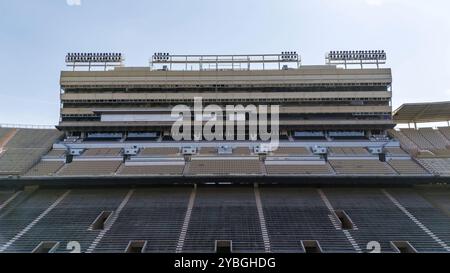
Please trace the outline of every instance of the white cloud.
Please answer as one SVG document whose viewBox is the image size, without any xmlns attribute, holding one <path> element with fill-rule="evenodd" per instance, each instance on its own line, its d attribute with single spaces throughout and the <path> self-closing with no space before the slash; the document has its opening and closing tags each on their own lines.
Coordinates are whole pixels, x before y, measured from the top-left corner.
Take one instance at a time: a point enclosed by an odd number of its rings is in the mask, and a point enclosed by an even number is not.
<svg viewBox="0 0 450 273">
<path fill-rule="evenodd" d="M 67 5 L 72 6 L 81 6 L 82 2 L 81 4 L 81 0 L 66 0 Z"/>
</svg>

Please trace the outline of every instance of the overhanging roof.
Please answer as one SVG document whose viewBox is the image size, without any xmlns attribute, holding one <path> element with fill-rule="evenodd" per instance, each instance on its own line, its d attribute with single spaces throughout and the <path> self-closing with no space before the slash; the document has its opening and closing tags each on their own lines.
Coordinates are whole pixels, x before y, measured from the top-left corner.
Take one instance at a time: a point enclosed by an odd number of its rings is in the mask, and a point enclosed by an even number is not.
<svg viewBox="0 0 450 273">
<path fill-rule="evenodd" d="M 418 123 L 435 122 L 450 121 L 450 101 L 447 102 L 421 103 L 410 103 L 404 104 L 394 111 L 393 116 L 395 122 L 400 123 Z"/>
</svg>

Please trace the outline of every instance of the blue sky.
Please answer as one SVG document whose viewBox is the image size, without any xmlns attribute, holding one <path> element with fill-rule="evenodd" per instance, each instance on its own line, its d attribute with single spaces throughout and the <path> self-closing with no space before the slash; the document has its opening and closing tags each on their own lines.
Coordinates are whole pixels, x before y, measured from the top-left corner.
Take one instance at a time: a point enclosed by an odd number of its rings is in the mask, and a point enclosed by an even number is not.
<svg viewBox="0 0 450 273">
<path fill-rule="evenodd" d="M 331 50 L 385 49 L 388 53 L 388 66 L 393 69 L 394 81 L 394 108 L 405 102 L 437 101 L 450 100 L 450 20 L 448 14 L 450 2 L 445 0 L 276 0 L 209 0 L 166 0 L 162 1 L 142 0 L 0 0 L 0 50 L 2 58 L 0 69 L 0 123 L 37 124 L 57 124 L 59 112 L 59 73 L 64 67 L 64 57 L 67 52 L 124 52 L 127 66 L 147 66 L 149 57 L 155 52 L 169 52 L 177 54 L 277 53 L 286 50 L 295 50 L 301 53 L 304 64 L 324 64 L 324 52 Z"/>
</svg>

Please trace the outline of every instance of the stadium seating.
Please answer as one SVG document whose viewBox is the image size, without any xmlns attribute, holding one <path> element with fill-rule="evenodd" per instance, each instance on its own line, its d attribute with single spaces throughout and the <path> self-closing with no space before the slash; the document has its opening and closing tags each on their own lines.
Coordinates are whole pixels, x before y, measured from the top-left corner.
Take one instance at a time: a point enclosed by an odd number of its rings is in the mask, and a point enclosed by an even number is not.
<svg viewBox="0 0 450 273">
<path fill-rule="evenodd" d="M 349 159 L 343 160 L 338 160 L 334 159 L 329 161 L 331 165 L 337 174 L 354 175 L 391 175 L 395 174 L 394 170 L 387 164 L 376 159 L 372 160 L 353 160 Z"/>
<path fill-rule="evenodd" d="M 108 161 L 100 160 L 81 160 L 79 161 L 74 161 L 69 164 L 67 164 L 56 174 L 62 176 L 77 176 L 98 175 L 114 175 L 117 170 L 121 164 L 121 160 L 112 160 Z"/>
<path fill-rule="evenodd" d="M 219 175 L 242 174 L 261 174 L 261 164 L 259 160 L 255 159 L 222 159 L 224 160 L 217 159 L 205 160 L 193 159 L 190 163 L 189 174 L 200 175 Z"/>
<path fill-rule="evenodd" d="M 202 147 L 201 149 L 200 147 L 199 153 L 198 155 L 202 156 L 206 156 L 217 155 L 218 153 L 218 148 L 214 147 Z"/>
<path fill-rule="evenodd" d="M 133 194 L 115 223 L 102 240 L 95 250 L 95 252 L 124 252 L 129 242 L 134 240 L 147 241 L 145 252 L 175 252 L 176 247 L 183 223 L 191 191 L 191 188 L 177 187 L 179 188 L 164 188 L 140 189 Z"/>
<path fill-rule="evenodd" d="M 408 154 L 402 149 L 398 147 L 389 147 L 384 149 L 386 154 L 386 155 L 393 156 L 407 156 Z"/>
<path fill-rule="evenodd" d="M 418 161 L 428 170 L 432 173 L 437 175 L 450 176 L 450 158 L 419 158 Z"/>
<path fill-rule="evenodd" d="M 87 156 L 91 157 L 96 156 L 120 156 L 121 149 L 119 148 L 90 148 L 92 149 L 87 149 L 87 150 L 83 152 L 82 156 Z"/>
<path fill-rule="evenodd" d="M 136 176 L 143 175 L 182 175 L 185 166 L 184 164 L 180 165 L 171 165 L 170 161 L 163 165 L 124 165 L 119 169 L 118 174 L 121 175 L 138 175 Z"/>
<path fill-rule="evenodd" d="M 18 175 L 22 174 L 28 170 L 34 163 L 38 161 L 41 156 L 48 150 L 40 148 L 35 149 L 13 148 L 8 148 L 0 157 L 0 175 Z"/>
<path fill-rule="evenodd" d="M 198 188 L 195 203 L 193 208 L 184 246 L 184 252 L 214 252 L 214 245 L 216 240 L 231 240 L 233 245 L 233 252 L 264 252 L 264 248 L 253 189 L 248 188 L 225 187 L 227 188 Z"/>
<path fill-rule="evenodd" d="M 433 128 L 421 128 L 420 130 L 419 128 L 419 133 L 434 146 L 435 149 L 446 149 L 446 148 L 450 143 L 438 130 L 434 130 Z"/>
<path fill-rule="evenodd" d="M 421 149 L 426 150 L 432 150 L 435 148 L 434 147 L 426 138 L 422 136 L 418 130 L 414 129 L 401 129 L 401 132 L 413 142 Z"/>
<path fill-rule="evenodd" d="M 62 136 L 62 133 L 56 130 L 26 129 L 13 129 L 16 130 L 14 135 L 4 146 L 5 151 L 0 156 L 0 175 L 19 175 L 24 173 L 35 164 L 39 161 L 40 157 L 48 151 L 54 142 Z"/>
<path fill-rule="evenodd" d="M 301 162 L 297 162 L 291 163 L 293 162 L 280 161 L 274 162 L 270 161 L 266 161 L 265 165 L 267 172 L 267 174 L 272 175 L 328 175 L 334 173 L 331 167 L 328 163 L 324 162 L 308 163 L 306 164 Z"/>
<path fill-rule="evenodd" d="M 159 148 L 146 148 L 142 150 L 139 154 L 139 156 L 174 156 L 179 155 L 179 148 L 171 147 L 161 147 Z"/>
<path fill-rule="evenodd" d="M 237 148 L 233 148 L 233 155 L 243 156 L 246 155 L 250 155 L 251 153 L 250 149 L 248 148 L 250 147 L 235 147 Z"/>
<path fill-rule="evenodd" d="M 57 130 L 33 129 L 19 129 L 15 135 L 6 145 L 6 147 L 11 148 L 47 148 L 51 146 L 58 139 L 62 136 L 62 132 Z"/>
<path fill-rule="evenodd" d="M 317 240 L 320 244 L 325 252 L 355 252 L 351 245 L 345 238 L 344 233 L 334 227 L 330 219 L 331 212 L 327 208 L 325 204 L 321 199 L 316 189 L 312 189 L 261 187 L 260 190 L 264 214 L 271 245 L 272 252 L 286 252 L 297 253 L 302 252 L 300 245 L 301 240 Z"/>
<path fill-rule="evenodd" d="M 400 141 L 401 145 L 402 148 L 409 152 L 417 152 L 419 149 L 419 147 L 412 141 L 401 131 L 397 131 L 393 129 L 389 130 L 388 131 L 388 132 L 391 137 Z"/>
<path fill-rule="evenodd" d="M 394 251 L 390 244 L 391 241 L 407 241 L 420 252 L 447 252 L 434 239 L 415 222 L 419 221 L 446 244 L 450 244 L 450 216 L 444 212 L 450 193 L 448 186 L 436 189 L 441 198 L 432 198 L 429 189 L 393 188 L 386 189 L 410 214 L 405 213 L 378 188 L 322 188 L 323 197 L 316 188 L 258 186 L 262 214 L 258 213 L 256 192 L 253 187 L 226 186 L 221 187 L 199 186 L 196 190 L 185 231 L 182 252 L 186 253 L 201 253 L 214 252 L 215 240 L 231 240 L 233 245 L 233 252 L 265 252 L 268 245 L 271 252 L 302 252 L 301 241 L 317 241 L 324 252 L 356 252 L 355 248 L 337 222 L 332 210 L 345 212 L 354 225 L 347 231 L 362 252 L 368 251 L 367 244 L 371 241 L 380 242 L 382 253 Z M 80 242 L 81 252 L 85 252 L 94 242 L 98 243 L 93 252 L 124 252 L 130 241 L 147 241 L 145 252 L 175 252 L 180 243 L 181 228 L 185 222 L 192 187 L 149 187 L 136 189 L 127 202 L 123 203 L 131 188 L 74 188 L 69 193 L 67 189 L 38 189 L 26 198 L 4 210 L 0 210 L 0 248 L 10 241 L 6 252 L 30 252 L 42 241 L 59 242 L 56 252 L 70 252 L 66 245 L 71 241 Z M 109 230 L 95 230 L 90 227 L 102 212 L 112 212 L 118 218 L 108 224 Z M 12 196 L 13 191 L 0 191 L 0 204 Z M 268 242 L 264 243 L 261 220 L 265 225 Z M 56 205 L 49 207 L 66 192 L 65 197 Z M 95 240 L 101 232 L 105 232 L 100 239 Z M 118 211 L 121 202 L 124 206 Z M 414 216 L 414 222 L 409 216 Z M 34 224 L 25 229 L 30 223 Z"/>
<path fill-rule="evenodd" d="M 313 154 L 306 148 L 302 147 L 279 147 L 275 150 L 271 152 L 273 153 L 270 154 L 277 156 L 302 156 L 309 155 Z"/>
<path fill-rule="evenodd" d="M 372 241 L 376 241 L 380 243 L 382 252 L 394 252 L 389 243 L 391 241 L 409 241 L 419 252 L 438 251 L 442 251 L 442 247 L 435 242 L 432 238 L 417 225 L 390 200 L 386 197 L 380 189 L 369 189 L 347 188 L 339 189 L 335 188 L 323 189 L 333 208 L 344 210 L 358 228 L 351 231 L 352 236 L 362 250 L 366 250 L 367 244 Z"/>
<path fill-rule="evenodd" d="M 439 127 L 438 129 L 441 134 L 446 137 L 446 139 L 450 141 L 450 127 Z"/>
<path fill-rule="evenodd" d="M 73 249 L 67 249 L 68 242 L 77 241 L 81 247 L 80 251 L 85 252 L 92 242 L 93 242 L 100 231 L 89 230 L 90 226 L 102 211 L 114 211 L 119 206 L 129 189 L 113 189 L 109 188 L 106 192 L 105 189 L 76 189 L 71 191 L 55 208 L 39 221 L 25 234 L 16 241 L 7 251 L 10 252 L 31 252 L 40 242 L 45 241 L 59 242 L 56 252 L 62 252 L 67 253 Z M 58 190 L 40 190 L 22 205 L 12 210 L 5 217 L 6 224 L 0 224 L 0 231 L 2 227 L 10 227 L 14 229 L 6 235 L 8 239 L 17 234 L 24 226 L 32 221 L 53 202 L 65 192 Z"/>
<path fill-rule="evenodd" d="M 336 155 L 340 156 L 344 155 L 357 156 L 361 155 L 365 156 L 366 155 L 370 155 L 370 154 L 365 148 L 359 147 L 330 147 L 329 149 L 330 155 Z"/>
<path fill-rule="evenodd" d="M 66 154 L 66 150 L 62 149 L 53 149 L 45 155 L 47 156 L 45 157 L 50 157 L 63 158 Z"/>
<path fill-rule="evenodd" d="M 29 170 L 25 175 L 26 176 L 49 176 L 53 175 L 65 164 L 64 161 L 40 161 L 40 162 Z"/>
<path fill-rule="evenodd" d="M 408 159 L 391 159 L 387 161 L 390 166 L 398 173 L 401 175 L 424 175 L 429 173 L 425 170 L 419 165 L 412 160 Z"/>
</svg>

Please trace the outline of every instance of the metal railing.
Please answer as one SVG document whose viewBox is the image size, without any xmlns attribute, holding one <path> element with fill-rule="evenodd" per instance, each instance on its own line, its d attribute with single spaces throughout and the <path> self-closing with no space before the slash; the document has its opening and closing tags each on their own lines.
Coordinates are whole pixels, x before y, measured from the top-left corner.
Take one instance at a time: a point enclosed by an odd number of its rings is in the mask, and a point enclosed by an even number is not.
<svg viewBox="0 0 450 273">
<path fill-rule="evenodd" d="M 0 128 L 9 128 L 26 129 L 55 129 L 55 125 L 37 125 L 19 124 L 0 124 Z"/>
</svg>

